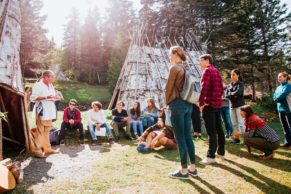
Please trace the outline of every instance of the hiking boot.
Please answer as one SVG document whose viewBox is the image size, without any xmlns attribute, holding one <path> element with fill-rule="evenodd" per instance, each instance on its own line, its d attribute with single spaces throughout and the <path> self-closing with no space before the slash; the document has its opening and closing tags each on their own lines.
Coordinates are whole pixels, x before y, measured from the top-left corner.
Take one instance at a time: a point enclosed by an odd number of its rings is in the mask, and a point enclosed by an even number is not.
<svg viewBox="0 0 291 194">
<path fill-rule="evenodd" d="M 127 139 L 132 141 L 133 140 L 135 139 L 130 135 L 127 135 L 126 138 Z"/>
<path fill-rule="evenodd" d="M 79 140 L 79 142 L 82 146 L 84 144 L 84 140 Z"/>
<path fill-rule="evenodd" d="M 177 171 L 169 174 L 169 177 L 175 179 L 188 180 L 189 178 L 189 177 L 188 173 L 184 174 L 181 173 L 180 170 Z"/>
<path fill-rule="evenodd" d="M 190 171 L 188 168 L 188 174 L 193 177 L 197 177 L 198 176 L 198 172 L 196 168 L 195 169 L 194 171 Z"/>
<path fill-rule="evenodd" d="M 201 161 L 199 163 L 204 165 L 208 165 L 211 164 L 216 163 L 216 160 L 213 158 L 205 157 L 207 158 L 205 158 Z"/>
</svg>

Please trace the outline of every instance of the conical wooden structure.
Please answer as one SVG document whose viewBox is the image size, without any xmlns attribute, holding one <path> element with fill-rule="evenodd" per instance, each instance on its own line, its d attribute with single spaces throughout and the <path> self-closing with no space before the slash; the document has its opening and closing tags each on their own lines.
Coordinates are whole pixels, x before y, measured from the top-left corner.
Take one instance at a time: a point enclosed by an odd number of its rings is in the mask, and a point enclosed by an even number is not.
<svg viewBox="0 0 291 194">
<path fill-rule="evenodd" d="M 8 112 L 8 122 L 2 121 L 0 136 L 0 160 L 2 157 L 2 141 L 3 139 L 11 143 L 26 147 L 29 151 L 28 130 L 28 126 L 25 107 L 24 95 L 21 70 L 20 65 L 20 51 L 21 33 L 20 22 L 21 18 L 20 9 L 20 0 L 2 0 L 0 3 L 0 74 L 0 112 Z"/>
<path fill-rule="evenodd" d="M 109 105 L 109 109 L 115 108 L 117 100 L 123 100 L 125 104 L 125 108 L 128 109 L 134 101 L 138 100 L 141 104 L 142 109 L 146 107 L 146 101 L 149 97 L 154 99 L 158 108 L 165 107 L 165 87 L 167 80 L 170 66 L 169 57 L 169 49 L 171 46 L 178 45 L 183 47 L 187 54 L 187 58 L 186 65 L 189 65 L 197 78 L 197 82 L 200 87 L 199 82 L 202 73 L 199 62 L 199 56 L 204 53 L 205 53 L 202 48 L 197 46 L 197 42 L 191 32 L 187 32 L 183 37 L 154 37 L 153 41 L 150 41 L 145 32 L 145 25 L 136 30 L 132 38 L 125 61 L 118 79 L 111 101 Z"/>
</svg>

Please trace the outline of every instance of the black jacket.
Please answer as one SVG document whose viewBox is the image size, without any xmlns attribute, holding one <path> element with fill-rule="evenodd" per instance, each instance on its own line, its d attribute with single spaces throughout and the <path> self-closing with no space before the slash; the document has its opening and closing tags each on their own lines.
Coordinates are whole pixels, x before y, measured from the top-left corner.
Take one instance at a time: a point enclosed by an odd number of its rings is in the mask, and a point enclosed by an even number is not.
<svg viewBox="0 0 291 194">
<path fill-rule="evenodd" d="M 236 108 L 245 105 L 244 98 L 244 83 L 241 81 L 237 81 L 239 82 L 233 83 L 235 84 L 231 83 L 227 86 L 226 93 L 226 98 L 228 98 L 231 102 L 231 107 L 234 108 Z"/>
</svg>

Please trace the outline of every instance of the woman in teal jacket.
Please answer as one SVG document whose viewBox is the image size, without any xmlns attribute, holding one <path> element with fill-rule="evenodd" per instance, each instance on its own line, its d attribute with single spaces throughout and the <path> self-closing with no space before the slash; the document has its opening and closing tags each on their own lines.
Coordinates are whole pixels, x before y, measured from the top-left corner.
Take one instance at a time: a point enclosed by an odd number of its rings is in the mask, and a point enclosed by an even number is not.
<svg viewBox="0 0 291 194">
<path fill-rule="evenodd" d="M 280 84 L 277 88 L 274 94 L 273 98 L 274 100 L 277 104 L 277 108 L 279 113 L 279 117 L 283 128 L 284 129 L 285 139 L 285 144 L 282 146 L 290 148 L 291 150 L 291 112 L 290 108 L 288 104 L 287 97 L 291 92 L 291 84 L 288 83 L 289 77 L 288 73 L 284 72 L 282 72 L 278 74 L 278 80 Z"/>
</svg>

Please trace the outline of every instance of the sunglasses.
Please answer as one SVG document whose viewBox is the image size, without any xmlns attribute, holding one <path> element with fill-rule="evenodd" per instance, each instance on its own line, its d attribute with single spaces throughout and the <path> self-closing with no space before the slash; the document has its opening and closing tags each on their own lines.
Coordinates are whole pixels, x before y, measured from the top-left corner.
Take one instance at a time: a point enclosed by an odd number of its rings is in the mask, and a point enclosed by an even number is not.
<svg viewBox="0 0 291 194">
<path fill-rule="evenodd" d="M 76 104 L 69 103 L 71 104 L 68 105 L 76 106 Z"/>
</svg>

